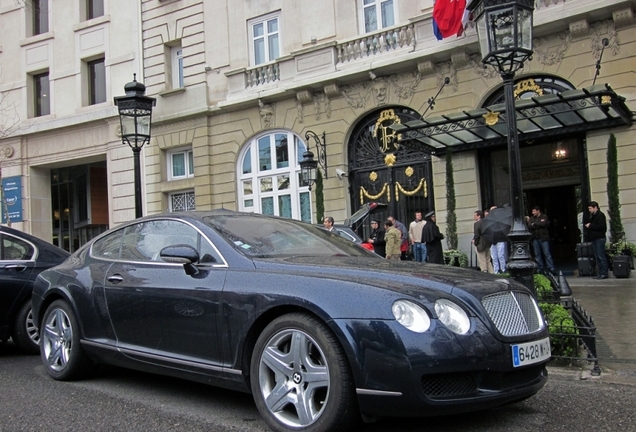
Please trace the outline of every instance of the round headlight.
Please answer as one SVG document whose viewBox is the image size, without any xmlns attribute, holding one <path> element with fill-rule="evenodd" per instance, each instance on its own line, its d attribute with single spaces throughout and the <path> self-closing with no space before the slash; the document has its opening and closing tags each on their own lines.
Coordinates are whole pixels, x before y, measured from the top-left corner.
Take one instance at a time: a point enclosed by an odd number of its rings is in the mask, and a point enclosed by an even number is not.
<svg viewBox="0 0 636 432">
<path fill-rule="evenodd" d="M 435 310 L 440 320 L 447 328 L 455 333 L 463 335 L 469 331 L 470 327 L 470 321 L 464 310 L 456 304 L 446 299 L 440 299 L 435 302 Z"/>
<path fill-rule="evenodd" d="M 392 307 L 392 312 L 396 320 L 402 325 L 413 332 L 422 333 L 428 330 L 430 326 L 430 318 L 426 311 L 415 303 L 405 300 L 397 300 Z"/>
</svg>

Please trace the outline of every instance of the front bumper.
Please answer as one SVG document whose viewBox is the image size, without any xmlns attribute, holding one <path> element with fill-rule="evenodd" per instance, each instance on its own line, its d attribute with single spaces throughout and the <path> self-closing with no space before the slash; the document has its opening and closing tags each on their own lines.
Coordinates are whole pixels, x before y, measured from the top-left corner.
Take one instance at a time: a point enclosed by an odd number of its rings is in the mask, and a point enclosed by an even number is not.
<svg viewBox="0 0 636 432">
<path fill-rule="evenodd" d="M 548 336 L 547 329 L 525 337 L 519 337 L 503 342 L 495 338 L 479 320 L 474 320 L 474 328 L 467 335 L 459 336 L 449 331 L 434 319 L 430 330 L 422 334 L 413 333 L 394 321 L 337 320 L 337 325 L 348 342 L 345 347 L 351 363 L 361 412 L 375 417 L 392 416 L 406 417 L 443 415 L 487 409 L 524 399 L 537 393 L 547 382 L 546 361 L 522 367 L 513 367 L 511 345 L 541 339 Z"/>
</svg>

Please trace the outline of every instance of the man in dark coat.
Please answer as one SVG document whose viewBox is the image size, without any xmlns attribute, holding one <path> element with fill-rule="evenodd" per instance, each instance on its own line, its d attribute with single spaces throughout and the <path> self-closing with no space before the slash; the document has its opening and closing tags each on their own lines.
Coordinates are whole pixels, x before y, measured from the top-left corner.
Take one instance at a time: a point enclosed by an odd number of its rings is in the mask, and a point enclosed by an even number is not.
<svg viewBox="0 0 636 432">
<path fill-rule="evenodd" d="M 556 275 L 556 272 L 550 250 L 549 220 L 547 215 L 541 212 L 541 207 L 535 206 L 532 210 L 532 217 L 526 217 L 527 226 L 532 236 L 532 243 L 539 272 L 542 272 L 547 270 Z"/>
<path fill-rule="evenodd" d="M 602 211 L 600 210 L 597 202 L 593 201 L 588 204 L 588 209 L 590 213 L 590 217 L 589 222 L 584 225 L 587 231 L 587 240 L 593 244 L 595 258 L 598 265 L 598 274 L 596 279 L 608 279 L 608 265 L 605 248 L 607 227 L 606 218 Z"/>
<path fill-rule="evenodd" d="M 427 263 L 444 264 L 444 260 L 441 240 L 444 238 L 436 224 L 435 212 L 431 211 L 425 215 L 426 223 L 422 231 L 422 242 L 425 242 L 427 247 Z"/>
<path fill-rule="evenodd" d="M 385 238 L 385 229 L 381 228 L 378 220 L 372 220 L 371 225 L 372 231 L 368 242 L 372 244 L 374 249 L 374 252 L 380 256 L 385 257 L 385 249 L 386 245 Z"/>
</svg>

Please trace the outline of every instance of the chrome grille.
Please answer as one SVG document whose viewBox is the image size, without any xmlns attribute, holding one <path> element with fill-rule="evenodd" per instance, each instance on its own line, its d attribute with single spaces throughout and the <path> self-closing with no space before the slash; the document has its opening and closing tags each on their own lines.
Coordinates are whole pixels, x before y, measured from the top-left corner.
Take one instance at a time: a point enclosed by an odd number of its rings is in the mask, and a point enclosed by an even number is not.
<svg viewBox="0 0 636 432">
<path fill-rule="evenodd" d="M 519 336 L 535 332 L 541 329 L 542 325 L 542 319 L 538 308 L 533 298 L 528 293 L 514 292 L 503 292 L 483 297 L 482 304 L 496 327 L 503 336 Z"/>
</svg>

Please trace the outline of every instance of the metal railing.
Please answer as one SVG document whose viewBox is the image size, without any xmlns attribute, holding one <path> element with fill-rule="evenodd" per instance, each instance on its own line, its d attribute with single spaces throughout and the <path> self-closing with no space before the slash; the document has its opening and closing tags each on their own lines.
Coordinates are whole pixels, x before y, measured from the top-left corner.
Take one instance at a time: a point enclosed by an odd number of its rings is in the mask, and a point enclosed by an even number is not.
<svg viewBox="0 0 636 432">
<path fill-rule="evenodd" d="M 570 289 L 564 290 L 562 284 L 567 284 L 566 278 L 562 277 L 557 281 L 551 274 L 546 275 L 550 281 L 554 292 L 545 294 L 539 298 L 539 302 L 559 304 L 569 313 L 571 319 L 562 319 L 560 323 L 550 323 L 552 328 L 550 336 L 553 353 L 552 360 L 585 361 L 594 365 L 590 373 L 595 376 L 601 375 L 601 371 L 598 360 L 596 338 L 596 328 L 594 321 L 574 298 L 567 296 L 561 298 L 561 293 Z"/>
</svg>

